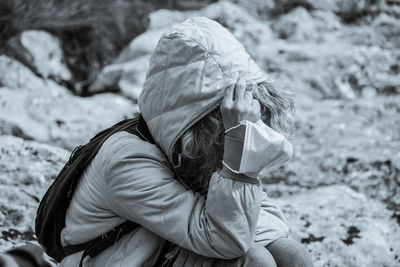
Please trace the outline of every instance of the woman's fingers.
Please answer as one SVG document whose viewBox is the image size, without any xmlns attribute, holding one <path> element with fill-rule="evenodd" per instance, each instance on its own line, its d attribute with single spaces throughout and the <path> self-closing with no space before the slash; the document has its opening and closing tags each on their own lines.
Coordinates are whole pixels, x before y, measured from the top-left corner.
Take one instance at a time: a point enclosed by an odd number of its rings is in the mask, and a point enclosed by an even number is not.
<svg viewBox="0 0 400 267">
<path fill-rule="evenodd" d="M 259 121 L 257 120 L 261 119 L 261 107 L 259 101 L 255 99 L 253 99 L 252 102 L 253 114 L 254 114 L 256 118 L 255 117 L 255 121 Z"/>
<path fill-rule="evenodd" d="M 226 88 L 225 87 L 224 93 L 223 104 L 229 104 L 233 102 L 234 96 L 235 87 L 238 81 L 239 77 L 240 76 L 236 73 L 235 73 L 230 81 L 230 82 Z"/>
<path fill-rule="evenodd" d="M 233 101 L 234 90 L 235 84 L 231 84 L 229 85 L 225 88 L 223 101 L 223 105 L 229 104 L 228 105 L 232 103 Z"/>
<path fill-rule="evenodd" d="M 260 111 L 260 104 L 258 100 L 254 99 L 253 98 L 252 103 L 253 110 L 261 112 Z"/>
<path fill-rule="evenodd" d="M 240 100 L 239 101 L 243 99 L 245 94 L 246 88 L 246 80 L 243 78 L 239 78 L 238 82 L 236 83 L 235 90 L 235 99 L 236 101 Z"/>
<path fill-rule="evenodd" d="M 245 92 L 245 99 L 246 103 L 250 103 L 251 105 L 253 98 L 253 93 L 252 93 L 253 91 L 255 86 L 255 82 L 253 81 L 251 81 L 249 85 L 247 85 Z"/>
<path fill-rule="evenodd" d="M 253 99 L 253 95 L 251 91 L 250 90 L 246 90 L 245 95 L 245 99 L 244 97 L 245 102 L 251 104 Z"/>
<path fill-rule="evenodd" d="M 241 120 L 247 120 L 253 122 L 257 121 L 261 116 L 260 110 L 260 106 L 259 102 L 255 99 L 253 99 L 253 91 L 255 90 L 255 86 L 257 86 L 255 82 L 250 81 L 246 89 L 246 80 L 243 78 L 238 78 L 238 76 L 236 80 L 237 81 L 233 80 L 234 83 L 227 86 L 224 92 L 224 97 L 223 101 L 221 105 L 221 111 L 225 128 L 225 129 L 229 129 L 234 126 L 238 124 Z"/>
</svg>

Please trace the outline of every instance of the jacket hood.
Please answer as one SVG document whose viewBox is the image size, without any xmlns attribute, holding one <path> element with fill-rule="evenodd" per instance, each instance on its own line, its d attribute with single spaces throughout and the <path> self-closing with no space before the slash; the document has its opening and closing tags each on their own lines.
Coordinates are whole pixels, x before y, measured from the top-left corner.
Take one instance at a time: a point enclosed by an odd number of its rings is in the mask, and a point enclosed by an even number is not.
<svg viewBox="0 0 400 267">
<path fill-rule="evenodd" d="M 224 89 L 232 78 L 233 74 L 236 73 L 258 83 L 266 80 L 266 76 L 263 72 L 250 57 L 241 43 L 226 29 L 215 21 L 202 17 L 194 17 L 173 26 L 170 31 L 164 34 L 160 39 L 151 57 L 143 90 L 139 98 L 139 108 L 156 143 L 167 156 L 172 164 L 172 150 L 176 142 L 183 133 L 222 102 Z"/>
</svg>

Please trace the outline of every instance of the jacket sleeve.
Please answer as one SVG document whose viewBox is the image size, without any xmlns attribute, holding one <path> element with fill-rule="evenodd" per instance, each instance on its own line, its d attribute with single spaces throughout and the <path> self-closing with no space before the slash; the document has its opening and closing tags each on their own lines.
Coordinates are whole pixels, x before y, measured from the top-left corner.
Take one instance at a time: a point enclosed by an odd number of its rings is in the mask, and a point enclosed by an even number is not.
<svg viewBox="0 0 400 267">
<path fill-rule="evenodd" d="M 282 211 L 276 204 L 272 203 L 265 192 L 263 192 L 262 205 L 261 204 L 260 217 L 259 215 L 255 236 L 255 242 L 263 246 L 267 246 L 274 241 L 280 238 L 288 237 L 289 233 L 289 229 Z"/>
<path fill-rule="evenodd" d="M 134 221 L 158 235 L 180 246 L 199 254 L 210 257 L 230 259 L 241 256 L 246 253 L 253 242 L 261 204 L 262 192 L 261 182 L 250 183 L 228 179 L 217 173 L 212 174 L 207 197 L 198 194 L 186 189 L 174 178 L 174 174 L 170 168 L 165 157 L 156 146 L 137 140 L 122 148 L 114 155 L 110 161 L 104 163 L 106 184 L 110 193 L 109 202 L 114 212 L 125 219 Z"/>
</svg>

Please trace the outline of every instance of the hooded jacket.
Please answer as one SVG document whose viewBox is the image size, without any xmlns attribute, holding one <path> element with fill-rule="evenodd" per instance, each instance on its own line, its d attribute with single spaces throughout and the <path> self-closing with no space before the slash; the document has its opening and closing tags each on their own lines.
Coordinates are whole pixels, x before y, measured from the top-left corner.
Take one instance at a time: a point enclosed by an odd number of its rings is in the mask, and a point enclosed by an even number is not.
<svg viewBox="0 0 400 267">
<path fill-rule="evenodd" d="M 62 245 L 85 243 L 127 220 L 135 221 L 142 226 L 121 238 L 114 246 L 109 248 L 93 259 L 84 262 L 90 266 L 150 266 L 154 256 L 164 239 L 203 256 L 227 259 L 239 257 L 245 254 L 253 242 L 266 245 L 281 237 L 287 237 L 289 232 L 280 209 L 269 201 L 258 179 L 256 183 L 236 180 L 228 175 L 223 176 L 217 171 L 211 176 L 207 197 L 187 189 L 176 179 L 171 167 L 173 146 L 184 132 L 221 103 L 224 89 L 233 73 L 238 72 L 256 82 L 262 82 L 267 78 L 231 33 L 215 21 L 201 17 L 195 17 L 176 25 L 162 36 L 152 55 L 143 90 L 139 100 L 139 108 L 155 141 L 154 145 L 126 132 L 115 133 L 103 145 L 97 155 L 85 170 L 76 189 L 66 216 L 66 225 L 61 234 Z M 82 253 L 77 253 L 66 257 L 60 266 L 77 266 Z"/>
</svg>

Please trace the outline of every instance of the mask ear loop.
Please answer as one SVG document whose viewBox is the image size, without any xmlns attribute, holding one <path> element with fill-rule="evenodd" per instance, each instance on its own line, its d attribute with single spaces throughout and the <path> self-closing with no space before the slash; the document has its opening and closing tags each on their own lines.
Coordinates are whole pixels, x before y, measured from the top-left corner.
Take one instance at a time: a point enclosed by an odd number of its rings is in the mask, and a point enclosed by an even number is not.
<svg viewBox="0 0 400 267">
<path fill-rule="evenodd" d="M 230 129 L 225 130 L 225 134 L 226 134 L 232 130 L 236 129 L 237 128 L 243 124 L 240 123 L 234 126 L 229 128 Z"/>
</svg>

